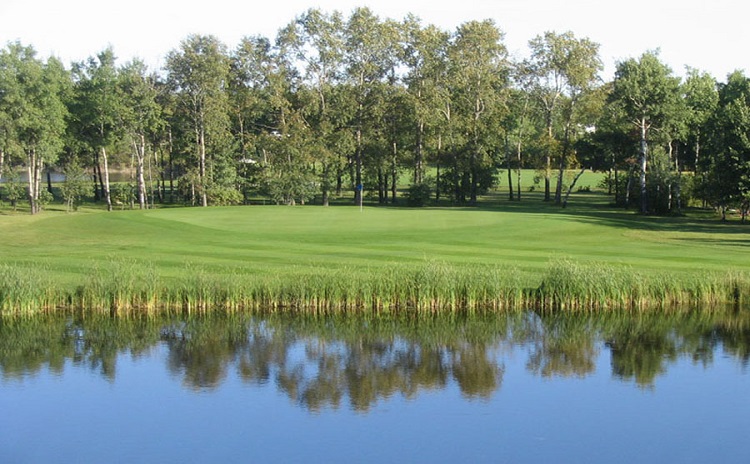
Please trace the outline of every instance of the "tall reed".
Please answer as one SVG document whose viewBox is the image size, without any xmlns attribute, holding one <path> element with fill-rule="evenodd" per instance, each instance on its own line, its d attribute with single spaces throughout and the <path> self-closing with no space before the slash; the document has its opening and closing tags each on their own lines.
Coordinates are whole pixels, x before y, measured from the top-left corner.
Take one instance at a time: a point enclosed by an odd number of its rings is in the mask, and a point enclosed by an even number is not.
<svg viewBox="0 0 750 464">
<path fill-rule="evenodd" d="M 724 273 L 692 273 L 684 275 L 673 273 L 643 273 L 630 267 L 601 264 L 583 264 L 566 258 L 557 258 L 550 261 L 538 290 L 538 304 L 544 308 L 580 310 L 665 308 L 681 305 L 688 305 L 701 307 L 728 304 L 740 305 L 750 300 L 750 279 L 746 274 L 731 270 Z"/>
<path fill-rule="evenodd" d="M 750 277 L 743 272 L 673 274 L 640 272 L 632 267 L 585 263 L 556 257 L 549 262 L 539 283 L 530 282 L 517 268 L 481 265 L 472 267 L 458 266 L 436 261 L 371 268 L 329 268 L 301 266 L 281 271 L 261 273 L 244 267 L 209 268 L 189 263 L 169 278 L 159 274 L 157 266 L 146 262 L 118 259 L 92 265 L 89 271 L 77 285 L 65 286 L 51 279 L 52 271 L 43 267 L 31 269 L 18 265 L 0 264 L 0 313 L 31 313 L 39 310 L 69 307 L 114 311 L 142 311 L 169 310 L 194 311 L 250 309 L 277 312 L 301 312 L 319 314 L 350 312 L 383 313 L 417 313 L 495 311 L 535 307 L 551 310 L 580 311 L 662 308 L 686 305 L 706 307 L 750 302 Z"/>
<path fill-rule="evenodd" d="M 63 293 L 54 282 L 50 281 L 48 269 L 43 264 L 33 268 L 29 268 L 21 265 L 0 264 L 0 313 L 14 313 L 18 314 L 35 312 L 40 308 L 49 308 L 64 304 L 65 298 L 61 301 L 57 300 Z"/>
<path fill-rule="evenodd" d="M 85 282 L 78 286 L 72 299 L 75 305 L 82 308 L 117 310 L 128 310 L 133 309 L 154 310 L 162 304 L 162 287 L 161 280 L 154 266 L 134 260 L 122 259 L 110 259 L 104 264 L 94 263 L 91 267 Z"/>
</svg>

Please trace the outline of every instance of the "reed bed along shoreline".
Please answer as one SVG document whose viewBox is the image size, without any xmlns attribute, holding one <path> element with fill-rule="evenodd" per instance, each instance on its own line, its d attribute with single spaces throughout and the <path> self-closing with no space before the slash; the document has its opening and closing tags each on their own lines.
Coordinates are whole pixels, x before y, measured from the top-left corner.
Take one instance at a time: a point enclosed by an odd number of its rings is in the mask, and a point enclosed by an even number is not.
<svg viewBox="0 0 750 464">
<path fill-rule="evenodd" d="M 285 273 L 250 274 L 239 268 L 210 273 L 198 266 L 187 265 L 179 277 L 163 278 L 155 266 L 133 261 L 113 261 L 104 266 L 96 264 L 80 283 L 64 284 L 53 279 L 53 273 L 43 267 L 32 269 L 0 263 L 0 314 L 30 314 L 58 309 L 83 309 L 116 312 L 177 310 L 192 311 L 229 310 L 253 310 L 277 312 L 301 312 L 317 314 L 349 312 L 412 312 L 419 313 L 497 311 L 520 309 L 540 309 L 557 311 L 658 310 L 684 306 L 708 308 L 730 304 L 740 306 L 750 302 L 750 275 L 738 271 L 716 272 L 695 272 L 683 275 L 644 273 L 631 268 L 599 264 L 586 264 L 567 259 L 552 259 L 539 282 L 529 282 L 514 268 L 488 266 L 458 267 L 439 262 L 426 262 L 416 266 L 394 264 L 385 270 L 308 268 L 292 269 Z"/>
</svg>

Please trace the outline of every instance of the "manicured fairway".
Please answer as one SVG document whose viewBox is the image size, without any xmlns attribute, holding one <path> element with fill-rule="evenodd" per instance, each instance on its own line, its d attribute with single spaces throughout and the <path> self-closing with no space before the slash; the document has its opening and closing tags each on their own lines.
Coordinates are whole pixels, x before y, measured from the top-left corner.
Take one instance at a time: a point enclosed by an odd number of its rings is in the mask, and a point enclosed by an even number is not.
<svg viewBox="0 0 750 464">
<path fill-rule="evenodd" d="M 92 267 L 120 261 L 143 263 L 167 279 L 200 268 L 213 273 L 269 274 L 291 275 L 324 269 L 352 271 L 368 270 L 435 261 L 462 268 L 482 264 L 513 267 L 529 285 L 536 285 L 550 260 L 563 257 L 586 263 L 602 263 L 627 266 L 645 273 L 750 270 L 750 225 L 724 224 L 712 219 L 642 217 L 607 207 L 605 196 L 591 193 L 566 210 L 531 199 L 518 203 L 500 202 L 497 207 L 425 209 L 365 207 L 363 211 L 353 207 L 263 206 L 161 209 L 148 211 L 84 212 L 77 213 L 47 212 L 35 217 L 23 215 L 0 215 L 0 255 L 3 263 L 24 267 L 43 268 L 62 281 L 75 282 L 90 274 Z"/>
</svg>

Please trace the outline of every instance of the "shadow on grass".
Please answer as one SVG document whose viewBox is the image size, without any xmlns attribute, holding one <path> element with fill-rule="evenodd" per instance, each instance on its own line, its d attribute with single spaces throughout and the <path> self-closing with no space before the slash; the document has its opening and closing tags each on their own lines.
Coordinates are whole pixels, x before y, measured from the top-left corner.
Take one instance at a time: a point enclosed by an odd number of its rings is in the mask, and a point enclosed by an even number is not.
<svg viewBox="0 0 750 464">
<path fill-rule="evenodd" d="M 699 238 L 681 238 L 680 240 L 731 245 L 750 245 L 750 224 L 743 224 L 736 219 L 723 222 L 711 210 L 695 209 L 687 209 L 684 216 L 670 216 L 642 215 L 633 210 L 627 210 L 613 205 L 612 197 L 600 192 L 579 192 L 572 195 L 566 209 L 552 202 L 545 202 L 543 192 L 524 192 L 521 201 L 510 201 L 506 192 L 495 192 L 482 197 L 476 206 L 443 202 L 437 205 L 429 205 L 430 209 L 492 211 L 530 215 L 542 214 L 547 215 L 565 216 L 578 221 L 623 229 L 659 232 L 673 232 L 707 234 L 738 235 L 734 240 Z M 414 209 L 403 205 L 384 205 L 373 203 L 364 206 L 385 208 Z"/>
</svg>

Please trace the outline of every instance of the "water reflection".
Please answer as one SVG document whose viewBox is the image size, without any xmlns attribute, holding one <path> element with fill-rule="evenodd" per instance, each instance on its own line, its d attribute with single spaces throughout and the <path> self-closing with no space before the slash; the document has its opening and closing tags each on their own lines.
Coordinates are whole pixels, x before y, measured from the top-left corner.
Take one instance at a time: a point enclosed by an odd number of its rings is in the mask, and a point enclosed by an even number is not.
<svg viewBox="0 0 750 464">
<path fill-rule="evenodd" d="M 16 319 L 0 319 L 0 373 L 3 379 L 20 381 L 45 370 L 61 375 L 69 364 L 83 367 L 114 383 L 117 378 L 117 361 L 120 356 L 145 357 L 157 348 L 166 352 L 166 369 L 188 389 L 203 391 L 218 389 L 231 374 L 252 385 L 274 384 L 292 402 L 313 411 L 347 405 L 358 411 L 367 411 L 384 398 L 399 394 L 410 399 L 425 391 L 443 389 L 454 383 L 465 397 L 486 399 L 501 390 L 506 354 L 523 354 L 528 372 L 539 377 L 585 377 L 593 374 L 603 350 L 609 353 L 612 377 L 648 388 L 677 361 L 684 358 L 709 367 L 718 351 L 735 358 L 746 368 L 750 360 L 750 311 L 728 311 L 707 313 L 578 315 L 542 314 L 527 312 L 496 316 L 413 318 L 332 317 L 328 318 L 214 314 L 210 316 L 111 317 L 95 314 L 58 314 Z"/>
</svg>

